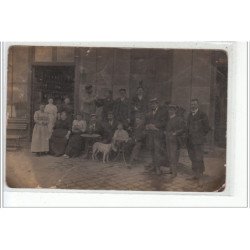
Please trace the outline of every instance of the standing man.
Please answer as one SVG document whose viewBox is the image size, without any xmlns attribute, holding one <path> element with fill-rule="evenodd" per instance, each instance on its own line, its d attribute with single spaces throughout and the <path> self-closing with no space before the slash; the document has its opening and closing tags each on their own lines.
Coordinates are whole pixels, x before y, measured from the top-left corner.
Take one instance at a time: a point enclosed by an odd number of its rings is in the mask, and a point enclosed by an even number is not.
<svg viewBox="0 0 250 250">
<path fill-rule="evenodd" d="M 180 136 L 184 134 L 185 132 L 185 120 L 180 117 L 176 115 L 177 107 L 174 105 L 169 105 L 168 109 L 169 113 L 169 120 L 166 127 L 166 146 L 168 157 L 169 160 L 172 177 L 176 177 L 177 175 L 177 167 L 179 159 L 179 153 L 181 145 L 181 140 Z"/>
<path fill-rule="evenodd" d="M 139 155 L 141 151 L 142 145 L 144 143 L 146 135 L 145 130 L 145 124 L 143 118 L 139 116 L 138 115 L 135 119 L 135 124 L 131 133 L 131 139 L 128 141 L 127 146 L 130 157 L 129 163 L 127 167 L 130 168 L 135 161 L 138 161 Z"/>
<path fill-rule="evenodd" d="M 115 120 L 122 123 L 124 127 L 124 128 L 128 128 L 130 124 L 130 105 L 128 97 L 127 99 L 126 89 L 123 88 L 119 90 L 120 97 L 116 100 L 115 99 L 114 108 L 114 114 Z"/>
<path fill-rule="evenodd" d="M 83 96 L 81 105 L 80 110 L 83 116 L 84 120 L 86 120 L 88 123 L 90 120 L 90 116 L 96 112 L 95 99 L 95 94 L 93 90 L 93 86 L 91 85 L 86 85 L 85 87 L 85 91 L 84 96 Z"/>
<path fill-rule="evenodd" d="M 146 116 L 146 132 L 148 136 L 150 152 L 151 152 L 152 161 L 152 165 L 150 169 L 149 170 L 156 172 L 156 174 L 160 175 L 161 171 L 160 167 L 162 155 L 163 155 L 165 150 L 164 145 L 164 132 L 168 118 L 165 111 L 161 106 L 160 108 L 157 98 L 154 98 L 150 100 L 150 104 L 151 110 Z"/>
<path fill-rule="evenodd" d="M 187 146 L 189 157 L 192 163 L 192 169 L 194 173 L 194 176 L 190 179 L 193 180 L 199 180 L 199 178 L 203 176 L 203 171 L 204 173 L 205 169 L 203 158 L 203 149 L 205 141 L 205 137 L 209 131 L 210 129 L 207 115 L 203 112 L 199 110 L 199 104 L 198 99 L 192 99 L 191 102 L 191 111 L 188 117 L 187 124 Z"/>
<path fill-rule="evenodd" d="M 113 98 L 113 92 L 110 90 L 109 89 L 106 93 L 105 97 L 104 99 L 96 98 L 95 103 L 96 106 L 99 107 L 103 107 L 102 112 L 102 121 L 106 121 L 108 120 L 108 116 L 109 112 L 113 112 L 114 103 Z"/>
<path fill-rule="evenodd" d="M 144 90 L 142 86 L 139 86 L 137 89 L 136 95 L 132 98 L 131 107 L 131 116 L 132 122 L 134 125 L 135 119 L 135 118 L 137 115 L 142 116 L 144 117 L 148 110 L 148 101 L 145 95 Z"/>
</svg>

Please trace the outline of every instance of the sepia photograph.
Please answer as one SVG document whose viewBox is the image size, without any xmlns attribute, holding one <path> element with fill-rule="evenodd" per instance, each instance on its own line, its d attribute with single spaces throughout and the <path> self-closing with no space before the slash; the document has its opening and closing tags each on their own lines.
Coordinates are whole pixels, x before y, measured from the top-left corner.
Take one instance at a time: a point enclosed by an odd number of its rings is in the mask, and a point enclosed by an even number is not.
<svg viewBox="0 0 250 250">
<path fill-rule="evenodd" d="M 228 58 L 227 51 L 219 49 L 129 47 L 65 46 L 16 45 L 8 47 L 7 66 L 6 140 L 6 162 L 5 171 L 6 185 L 10 188 L 89 190 L 192 192 L 223 192 L 226 186 L 227 112 L 228 68 Z"/>
</svg>

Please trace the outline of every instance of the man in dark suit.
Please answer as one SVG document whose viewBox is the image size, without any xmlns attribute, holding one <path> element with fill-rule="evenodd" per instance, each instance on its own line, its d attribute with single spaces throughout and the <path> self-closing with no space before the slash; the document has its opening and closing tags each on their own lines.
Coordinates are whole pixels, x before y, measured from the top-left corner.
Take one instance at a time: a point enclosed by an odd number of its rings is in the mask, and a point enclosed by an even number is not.
<svg viewBox="0 0 250 250">
<path fill-rule="evenodd" d="M 114 104 L 113 97 L 113 92 L 110 90 L 108 90 L 106 94 L 105 98 L 101 99 L 102 98 L 96 98 L 95 103 L 95 105 L 98 107 L 102 107 L 102 121 L 107 121 L 108 119 L 108 113 L 113 111 Z"/>
<path fill-rule="evenodd" d="M 162 173 L 160 167 L 162 155 L 163 155 L 165 150 L 164 143 L 164 131 L 167 123 L 168 117 L 168 115 L 165 110 L 161 107 L 159 105 L 157 98 L 154 98 L 150 100 L 151 111 L 146 115 L 146 132 L 148 137 L 148 141 L 152 159 L 152 165 L 150 169 L 149 170 L 155 171 L 158 175 Z"/>
<path fill-rule="evenodd" d="M 181 140 L 180 136 L 182 136 L 185 132 L 185 123 L 184 119 L 179 116 L 178 117 L 176 113 L 177 111 L 177 106 L 173 105 L 169 105 L 168 112 L 169 110 L 169 120 L 166 127 L 166 146 L 168 157 L 169 160 L 172 177 L 176 177 L 177 175 L 177 168 L 179 157 L 179 153 L 181 145 Z"/>
<path fill-rule="evenodd" d="M 198 99 L 192 99 L 191 102 L 191 111 L 188 117 L 187 124 L 187 147 L 189 156 L 192 163 L 192 169 L 194 173 L 194 175 L 191 179 L 195 180 L 199 180 L 200 176 L 201 178 L 205 169 L 203 158 L 203 149 L 205 141 L 205 137 L 209 131 L 210 129 L 207 115 L 203 112 L 199 110 L 199 104 Z"/>
<path fill-rule="evenodd" d="M 107 119 L 107 121 L 104 121 L 102 127 L 103 125 L 103 135 L 104 143 L 111 143 L 115 130 L 116 131 L 118 124 L 115 120 L 114 117 L 113 112 L 108 112 Z"/>
<path fill-rule="evenodd" d="M 148 101 L 145 95 L 144 90 L 142 86 L 139 86 L 137 89 L 136 95 L 132 98 L 131 103 L 131 123 L 134 125 L 135 120 L 137 115 L 144 116 L 145 116 L 148 110 Z"/>
<path fill-rule="evenodd" d="M 113 112 L 114 114 L 115 120 L 122 123 L 125 129 L 126 128 L 129 126 L 130 122 L 130 104 L 129 100 L 126 95 L 126 89 L 123 89 L 123 88 L 119 90 L 120 96 L 117 100 L 115 100 Z"/>
<path fill-rule="evenodd" d="M 87 125 L 86 134 L 93 135 L 97 135 L 102 136 L 103 134 L 103 130 L 101 125 L 98 121 L 95 113 L 90 115 L 90 120 Z M 83 158 L 87 158 L 88 156 L 89 151 L 92 146 L 97 139 L 98 141 L 98 137 L 93 137 L 89 136 L 89 137 L 84 138 L 85 144 L 85 146 Z"/>
<path fill-rule="evenodd" d="M 137 115 L 135 119 L 135 124 L 131 132 L 130 139 L 127 144 L 128 152 L 130 155 L 129 163 L 127 167 L 131 169 L 131 165 L 136 161 L 138 161 L 139 156 L 142 146 L 143 142 L 144 143 L 146 135 L 145 130 L 145 126 L 143 118 L 141 116 Z"/>
</svg>

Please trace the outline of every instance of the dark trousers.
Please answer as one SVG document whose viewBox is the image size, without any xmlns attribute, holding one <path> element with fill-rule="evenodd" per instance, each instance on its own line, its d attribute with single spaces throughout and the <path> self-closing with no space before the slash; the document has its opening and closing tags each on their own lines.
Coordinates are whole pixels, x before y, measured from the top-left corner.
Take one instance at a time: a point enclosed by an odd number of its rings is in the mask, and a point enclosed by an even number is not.
<svg viewBox="0 0 250 250">
<path fill-rule="evenodd" d="M 160 167 L 164 150 L 164 136 L 160 133 L 151 133 L 148 135 L 148 139 L 149 147 L 150 151 L 153 165 L 153 167 L 158 168 Z"/>
<path fill-rule="evenodd" d="M 166 146 L 167 154 L 171 170 L 173 174 L 176 174 L 177 172 L 177 167 L 179 159 L 180 151 L 180 145 L 178 143 L 177 139 L 173 140 L 169 140 L 169 138 L 167 138 L 166 142 Z"/>
<path fill-rule="evenodd" d="M 188 141 L 187 145 L 188 153 L 190 159 L 192 163 L 192 169 L 196 177 L 199 177 L 204 174 L 202 173 L 205 171 L 204 160 L 203 162 L 203 157 L 204 151 L 203 153 L 204 148 L 203 144 L 193 144 L 192 142 Z"/>
<path fill-rule="evenodd" d="M 128 149 L 126 150 L 130 155 L 130 157 L 129 162 L 132 163 L 137 160 L 138 160 L 142 145 L 142 142 L 138 141 L 137 142 L 133 140 L 129 140 L 127 143 L 126 148 Z"/>
</svg>

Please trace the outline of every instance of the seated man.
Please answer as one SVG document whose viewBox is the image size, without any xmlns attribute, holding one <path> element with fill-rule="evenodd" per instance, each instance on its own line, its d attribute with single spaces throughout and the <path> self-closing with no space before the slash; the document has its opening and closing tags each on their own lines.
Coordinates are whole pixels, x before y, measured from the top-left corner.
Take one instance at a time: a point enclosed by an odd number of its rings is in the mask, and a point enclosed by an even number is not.
<svg viewBox="0 0 250 250">
<path fill-rule="evenodd" d="M 111 143 L 112 139 L 117 128 L 117 124 L 118 125 L 114 118 L 113 112 L 108 112 L 107 121 L 104 121 L 102 126 L 103 128 L 103 142 L 106 143 Z"/>
<path fill-rule="evenodd" d="M 128 168 L 130 168 L 133 163 L 138 160 L 139 154 L 141 150 L 142 145 L 145 140 L 146 135 L 144 122 L 142 118 L 138 117 L 136 117 L 135 121 L 135 125 L 132 131 L 131 138 L 132 139 L 128 141 L 128 146 L 127 144 L 128 150 L 130 153 L 131 151 L 130 158 Z"/>
</svg>

